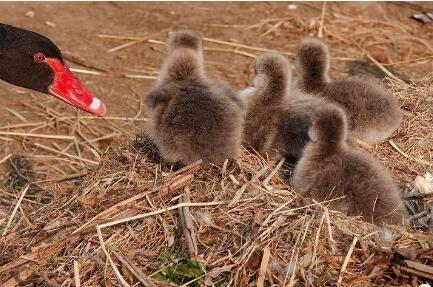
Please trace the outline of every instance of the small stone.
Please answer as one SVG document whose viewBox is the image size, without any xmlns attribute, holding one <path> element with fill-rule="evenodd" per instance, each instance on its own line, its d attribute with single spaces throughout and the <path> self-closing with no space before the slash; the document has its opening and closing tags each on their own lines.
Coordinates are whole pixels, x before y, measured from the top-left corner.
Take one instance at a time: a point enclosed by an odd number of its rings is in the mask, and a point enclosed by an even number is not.
<svg viewBox="0 0 433 287">
<path fill-rule="evenodd" d="M 316 27 L 317 23 L 315 19 L 310 19 L 308 26 L 310 30 L 311 29 L 315 27 Z"/>
<path fill-rule="evenodd" d="M 29 18 L 33 18 L 35 14 L 34 11 L 30 10 L 29 11 L 25 13 L 25 16 Z"/>
<path fill-rule="evenodd" d="M 52 23 L 54 22 L 46 21 L 46 25 L 47 25 L 51 27 L 56 27 L 56 24 Z"/>
<path fill-rule="evenodd" d="M 297 5 L 293 4 L 289 4 L 288 7 L 289 10 L 296 10 L 297 9 Z"/>
</svg>

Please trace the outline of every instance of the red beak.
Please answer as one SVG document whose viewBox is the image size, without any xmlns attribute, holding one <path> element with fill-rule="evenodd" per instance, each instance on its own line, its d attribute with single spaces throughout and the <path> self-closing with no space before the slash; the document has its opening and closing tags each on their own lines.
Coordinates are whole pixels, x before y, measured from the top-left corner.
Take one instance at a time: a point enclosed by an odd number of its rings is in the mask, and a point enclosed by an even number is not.
<svg viewBox="0 0 433 287">
<path fill-rule="evenodd" d="M 50 94 L 69 104 L 74 107 L 82 110 L 97 116 L 104 116 L 106 112 L 105 104 L 97 98 L 93 96 L 91 92 L 87 90 L 83 84 L 77 79 L 67 66 L 63 64 L 57 59 L 48 58 L 44 61 L 51 67 L 54 72 L 54 83 L 49 88 Z"/>
</svg>

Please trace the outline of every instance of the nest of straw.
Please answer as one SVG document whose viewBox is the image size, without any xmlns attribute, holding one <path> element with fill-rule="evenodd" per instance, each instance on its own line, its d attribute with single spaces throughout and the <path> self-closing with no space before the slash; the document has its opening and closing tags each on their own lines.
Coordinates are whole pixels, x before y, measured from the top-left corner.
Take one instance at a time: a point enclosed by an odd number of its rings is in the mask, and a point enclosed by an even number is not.
<svg viewBox="0 0 433 287">
<path fill-rule="evenodd" d="M 31 202 L 22 201 L 10 206 L 16 211 L 0 240 L 0 281 L 5 286 L 32 286 L 130 286 L 142 284 L 146 286 L 305 286 L 326 286 L 336 284 L 343 286 L 403 286 L 433 281 L 431 266 L 433 262 L 433 234 L 414 229 L 391 226 L 383 228 L 341 214 L 326 208 L 327 202 L 309 202 L 299 196 L 286 182 L 291 168 L 282 161 L 270 161 L 244 148 L 238 161 L 226 162 L 223 167 L 201 168 L 200 161 L 175 171 L 169 166 L 155 162 L 154 148 L 141 139 L 110 146 L 102 157 L 98 167 L 83 177 L 80 183 L 68 184 L 69 180 L 59 181 L 46 188 L 53 197 L 50 202 L 33 209 Z M 404 122 L 401 131 L 392 139 L 393 145 L 384 143 L 370 150 L 388 165 L 395 176 L 403 179 L 413 171 L 424 172 L 431 160 L 428 156 L 431 151 L 420 142 L 420 136 L 432 146 L 431 134 L 425 131 L 433 117 L 427 113 L 432 86 L 431 78 L 412 85 L 390 81 L 387 83 L 401 99 L 405 112 Z M 419 199 L 427 209 L 431 200 L 427 195 Z M 23 198 L 29 184 L 17 191 L 17 197 Z M 410 165 L 409 172 L 402 175 L 398 171 Z"/>
</svg>

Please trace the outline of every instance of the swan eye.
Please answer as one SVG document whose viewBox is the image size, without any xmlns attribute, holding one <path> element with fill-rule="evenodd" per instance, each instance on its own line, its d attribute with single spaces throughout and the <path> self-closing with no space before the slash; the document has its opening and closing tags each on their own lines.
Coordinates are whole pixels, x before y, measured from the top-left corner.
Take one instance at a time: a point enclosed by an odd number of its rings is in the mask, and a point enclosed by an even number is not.
<svg viewBox="0 0 433 287">
<path fill-rule="evenodd" d="M 38 53 L 34 55 L 33 58 L 36 63 L 40 63 L 44 62 L 45 58 L 44 54 L 42 53 Z"/>
</svg>

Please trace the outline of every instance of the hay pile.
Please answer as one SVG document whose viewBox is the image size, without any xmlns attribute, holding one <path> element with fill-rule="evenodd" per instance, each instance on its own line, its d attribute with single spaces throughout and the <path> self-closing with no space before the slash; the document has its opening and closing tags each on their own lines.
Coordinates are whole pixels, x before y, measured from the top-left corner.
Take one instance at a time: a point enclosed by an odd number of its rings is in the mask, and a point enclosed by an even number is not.
<svg viewBox="0 0 433 287">
<path fill-rule="evenodd" d="M 406 228 L 389 227 L 381 228 L 327 209 L 325 203 L 309 202 L 299 197 L 287 183 L 291 168 L 283 162 L 271 162 L 247 150 L 243 150 L 242 155 L 236 162 L 228 162 L 222 167 L 213 167 L 205 171 L 198 162 L 176 171 L 169 166 L 155 163 L 151 148 L 142 139 L 117 145 L 111 145 L 106 151 L 97 168 L 84 174 L 62 179 L 44 187 L 54 198 L 42 204 L 24 196 L 29 185 L 16 189 L 15 194 L 18 201 L 11 202 L 6 216 L 0 226 L 4 236 L 0 237 L 0 286 L 56 286 L 139 286 L 140 282 L 145 286 L 304 286 L 321 286 L 338 284 L 342 286 L 416 286 L 433 280 L 433 234 Z M 392 140 L 394 145 L 386 143 L 368 149 L 388 166 L 400 180 L 431 170 L 433 138 L 429 128 L 432 123 L 431 107 L 432 77 L 412 85 L 388 81 L 389 85 L 401 99 L 405 113 L 403 127 Z M 416 200 L 419 208 L 429 211 L 432 194 L 419 196 Z"/>
</svg>

